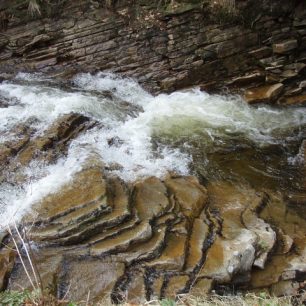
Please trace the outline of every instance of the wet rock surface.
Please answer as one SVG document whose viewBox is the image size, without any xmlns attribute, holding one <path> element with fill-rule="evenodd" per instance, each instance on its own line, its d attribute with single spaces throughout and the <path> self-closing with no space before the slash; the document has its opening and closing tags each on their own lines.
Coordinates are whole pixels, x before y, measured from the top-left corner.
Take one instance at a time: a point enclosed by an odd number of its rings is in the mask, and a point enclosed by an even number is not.
<svg viewBox="0 0 306 306">
<path fill-rule="evenodd" d="M 221 177 L 216 181 L 199 180 L 192 176 L 178 176 L 173 173 L 162 179 L 152 177 L 128 183 L 106 171 L 102 162 L 92 154 L 67 183 L 35 203 L 19 225 L 26 230 L 41 279 L 42 285 L 60 298 L 96 301 L 108 296 L 115 302 L 127 299 L 132 303 L 140 303 L 147 299 L 169 297 L 188 292 L 197 295 L 234 287 L 240 290 L 268 290 L 275 295 L 297 295 L 305 288 L 306 260 L 305 216 L 299 212 L 305 210 L 305 192 L 283 194 L 268 189 L 253 187 L 245 182 L 237 184 L 227 182 Z M 20 20 L 7 20 L 5 39 L 0 40 L 0 68 L 13 74 L 16 70 L 41 71 L 59 78 L 67 78 L 79 71 L 94 72 L 109 69 L 118 73 L 136 78 L 153 92 L 170 91 L 192 85 L 200 85 L 202 89 L 216 89 L 226 85 L 231 91 L 243 94 L 249 103 L 273 103 L 292 106 L 305 104 L 306 87 L 305 82 L 305 48 L 306 28 L 303 4 L 286 12 L 286 18 L 265 12 L 257 18 L 249 29 L 240 25 L 213 23 L 207 24 L 201 10 L 197 7 L 169 12 L 144 26 L 131 23 L 119 6 L 117 12 L 100 7 L 86 6 L 86 1 L 68 2 L 64 12 L 57 20 L 49 19 L 31 20 L 25 27 Z M 66 154 L 72 140 L 94 127 L 98 123 L 83 115 L 72 113 L 60 117 L 39 135 L 31 121 L 13 127 L 10 132 L 16 139 L 0 145 L 1 176 L 0 181 L 9 184 L 21 184 L 31 179 L 23 170 L 34 161 L 51 165 Z M 0 289 L 32 288 L 10 239 L 6 236 L 0 248 Z M 305 140 L 299 154 L 303 161 L 300 167 L 305 167 Z M 121 139 L 111 138 L 108 145 L 114 145 Z M 0 101 L 0 107 L 6 109 L 8 101 Z M 1 81 L 11 78 L 11 74 L 1 76 Z M 30 268 L 30 263 L 25 260 L 26 266 Z"/>
<path fill-rule="evenodd" d="M 105 177 L 102 166 L 93 159 L 87 161 L 82 170 L 75 174 L 71 182 L 54 193 L 48 195 L 32 207 L 32 212 L 25 216 L 22 223 L 32 244 L 37 267 L 44 287 L 51 288 L 57 296 L 62 297 L 68 292 L 69 299 L 78 300 L 89 298 L 92 303 L 109 296 L 115 302 L 127 299 L 133 303 L 140 303 L 149 298 L 173 297 L 177 294 L 189 292 L 196 295 L 234 285 L 242 290 L 246 288 L 257 289 L 266 288 L 276 295 L 281 295 L 287 292 L 294 295 L 298 294 L 302 288 L 306 270 L 305 261 L 306 242 L 305 237 L 306 226 L 305 219 L 287 207 L 282 196 L 267 190 L 257 191 L 247 185 L 237 186 L 220 181 L 212 182 L 205 187 L 194 177 L 173 177 L 162 180 L 152 177 L 129 185 L 116 177 Z M 19 259 L 13 264 L 6 248 L 1 248 L 1 279 L 7 278 L 9 289 L 31 288 Z"/>
</svg>

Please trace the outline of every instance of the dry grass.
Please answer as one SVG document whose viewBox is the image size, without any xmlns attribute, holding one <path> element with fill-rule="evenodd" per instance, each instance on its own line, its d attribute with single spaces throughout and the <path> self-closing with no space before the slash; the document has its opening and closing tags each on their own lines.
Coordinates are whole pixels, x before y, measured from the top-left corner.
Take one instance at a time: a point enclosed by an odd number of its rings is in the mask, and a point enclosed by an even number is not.
<svg viewBox="0 0 306 306">
<path fill-rule="evenodd" d="M 119 305 L 121 306 L 146 306 L 144 305 L 153 306 L 293 306 L 291 297 L 271 297 L 264 294 L 259 295 L 251 294 L 247 294 L 243 296 L 220 296 L 216 295 L 208 296 L 196 297 L 189 295 L 183 295 L 178 297 L 176 301 L 170 299 L 158 300 L 149 301 L 141 304 L 135 303 L 127 303 Z M 104 300 L 94 305 L 98 306 L 109 306 L 114 305 L 108 300 Z M 294 305 L 303 305 L 298 303 Z"/>
<path fill-rule="evenodd" d="M 199 297 L 195 297 L 188 295 L 178 297 L 177 301 L 166 299 L 160 301 L 156 300 L 150 301 L 143 303 L 124 303 L 117 306 L 292 306 L 291 298 L 287 297 L 278 298 L 266 296 L 260 296 L 253 294 L 248 294 L 244 296 L 221 296 Z M 98 303 L 93 304 L 87 301 L 80 302 L 58 301 L 53 296 L 47 295 L 43 296 L 39 293 L 19 292 L 14 291 L 12 292 L 0 293 L 0 305 L 12 305 L 17 306 L 21 305 L 32 306 L 61 306 L 65 305 L 70 306 L 114 306 L 109 300 L 104 300 Z M 302 303 L 296 303 L 293 305 L 302 305 Z"/>
<path fill-rule="evenodd" d="M 29 0 L 28 7 L 28 11 L 31 16 L 41 15 L 41 8 L 39 3 L 38 0 Z"/>
</svg>

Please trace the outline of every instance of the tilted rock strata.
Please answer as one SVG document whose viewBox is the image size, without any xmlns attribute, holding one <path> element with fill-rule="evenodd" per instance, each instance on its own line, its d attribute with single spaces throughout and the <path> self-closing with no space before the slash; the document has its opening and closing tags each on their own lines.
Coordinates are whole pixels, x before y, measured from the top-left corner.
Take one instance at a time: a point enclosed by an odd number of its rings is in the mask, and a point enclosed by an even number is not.
<svg viewBox="0 0 306 306">
<path fill-rule="evenodd" d="M 164 180 L 152 177 L 128 185 L 118 178 L 105 177 L 102 165 L 93 159 L 87 161 L 82 171 L 76 174 L 71 183 L 64 186 L 56 193 L 45 197 L 32 208 L 33 212 L 24 218 L 24 223 L 28 231 L 28 237 L 35 245 L 35 256 L 44 286 L 50 288 L 60 297 L 76 300 L 84 299 L 90 290 L 90 300 L 94 302 L 109 295 L 114 301 L 128 300 L 136 303 L 152 298 L 173 297 L 177 294 L 191 291 L 195 294 L 210 291 L 233 283 L 243 288 L 247 284 L 254 288 L 270 287 L 273 293 L 282 293 L 281 288 L 293 287 L 298 291 L 301 285 L 298 275 L 306 272 L 305 259 L 306 242 L 304 238 L 305 228 L 305 221 L 292 211 L 288 216 L 293 222 L 284 222 L 284 203 L 280 196 L 271 194 L 267 191 L 258 192 L 248 187 L 236 187 L 228 183 L 220 182 L 211 183 L 205 188 L 193 177 L 170 177 Z M 9 280 L 8 288 L 31 287 L 18 259 Z M 294 242 L 299 252 L 291 250 Z M 268 272 L 276 266 L 278 268 L 272 273 Z M 273 228 L 268 222 L 273 218 Z M 271 215 L 270 209 L 275 210 Z"/>
<path fill-rule="evenodd" d="M 266 1 L 259 1 L 252 7 L 252 1 L 235 1 L 238 12 L 250 25 L 237 24 L 235 18 L 216 21 L 210 18 L 211 13 L 200 6 L 195 6 L 191 9 L 164 11 L 150 2 L 148 6 L 146 1 L 131 4 L 126 1 L 121 1 L 112 9 L 104 7 L 96 1 L 94 5 L 84 0 L 66 1 L 64 6 L 57 12 L 57 18 L 45 18 L 25 22 L 27 11 L 23 12 L 23 18 L 17 18 L 7 13 L 4 6 L 2 16 L 7 16 L 0 41 L 1 71 L 13 72 L 24 71 L 43 71 L 59 77 L 66 77 L 78 72 L 110 71 L 135 78 L 154 93 L 171 91 L 189 86 L 200 85 L 203 90 L 217 89 L 227 86 L 233 91 L 238 91 L 243 94 L 244 88 L 257 92 L 256 99 L 251 99 L 251 103 L 266 102 L 276 102 L 288 105 L 305 103 L 306 88 L 298 86 L 300 82 L 305 80 L 305 48 L 306 44 L 305 3 L 301 1 L 297 3 L 273 0 L 269 9 L 262 9 Z M 277 83 L 277 90 L 282 85 L 282 92 L 274 90 Z M 243 7 L 251 5 L 249 11 L 245 11 Z M 256 89 L 263 86 L 267 89 L 263 90 Z"/>
</svg>

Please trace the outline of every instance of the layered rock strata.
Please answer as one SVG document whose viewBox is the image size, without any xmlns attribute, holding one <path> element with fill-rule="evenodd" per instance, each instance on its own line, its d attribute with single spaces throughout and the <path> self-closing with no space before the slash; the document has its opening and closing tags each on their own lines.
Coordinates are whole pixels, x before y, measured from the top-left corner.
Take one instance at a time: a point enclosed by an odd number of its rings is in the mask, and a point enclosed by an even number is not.
<svg viewBox="0 0 306 306">
<path fill-rule="evenodd" d="M 233 15 L 219 8 L 215 14 L 200 1 L 198 5 L 190 5 L 178 0 L 175 7 L 167 9 L 145 1 L 131 4 L 127 1 L 122 1 L 110 9 L 95 1 L 90 2 L 81 1 L 66 1 L 53 18 L 42 18 L 26 22 L 26 10 L 19 9 L 19 14 L 10 14 L 9 5 L 3 4 L 1 17 L 6 23 L 1 32 L 0 52 L 1 64 L 1 72 L 42 71 L 60 76 L 70 75 L 80 71 L 110 71 L 135 78 L 153 92 L 170 91 L 189 86 L 200 85 L 203 89 L 208 90 L 226 87 L 243 94 L 249 103 L 268 102 L 276 102 L 287 105 L 304 104 L 306 92 L 304 84 L 306 59 L 305 48 L 306 34 L 305 15 L 306 10 L 304 2 L 273 1 L 268 4 L 264 1 L 236 1 L 237 12 Z M 219 18 L 223 11 L 224 19 Z"/>
<path fill-rule="evenodd" d="M 59 297 L 80 301 L 88 297 L 93 303 L 109 296 L 114 302 L 125 300 L 136 303 L 155 298 L 174 297 L 178 294 L 190 292 L 198 296 L 216 290 L 221 293 L 228 286 L 243 290 L 269 290 L 274 295 L 290 294 L 297 295 L 303 290 L 305 283 L 306 222 L 295 210 L 289 209 L 281 195 L 268 190 L 257 191 L 246 185 L 235 185 L 217 180 L 203 186 L 195 177 L 170 175 L 162 180 L 154 177 L 127 184 L 117 177 L 105 175 L 103 164 L 92 156 L 86 161 L 81 170 L 74 175 L 71 181 L 56 191 L 48 194 L 33 206 L 20 223 L 27 234 L 32 259 L 35 263 L 43 287 L 48 289 Z M 0 251 L 0 287 L 9 289 L 32 288 L 19 259 L 15 257 L 10 236 L 5 236 Z M 20 246 L 23 259 L 31 272 L 24 249 Z"/>
</svg>

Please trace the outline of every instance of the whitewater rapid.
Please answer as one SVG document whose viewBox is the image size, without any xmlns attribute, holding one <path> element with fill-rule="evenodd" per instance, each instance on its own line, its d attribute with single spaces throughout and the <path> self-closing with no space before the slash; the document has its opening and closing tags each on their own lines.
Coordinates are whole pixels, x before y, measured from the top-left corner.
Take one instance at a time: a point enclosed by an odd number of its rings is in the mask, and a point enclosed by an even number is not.
<svg viewBox="0 0 306 306">
<path fill-rule="evenodd" d="M 224 141 L 228 138 L 240 137 L 257 146 L 278 143 L 291 136 L 291 130 L 302 129 L 306 123 L 306 108 L 279 109 L 266 106 L 251 107 L 238 96 L 210 95 L 195 88 L 188 90 L 154 96 L 145 91 L 136 81 L 111 74 L 100 73 L 96 75 L 80 74 L 73 79 L 68 86 L 60 86 L 53 80 L 36 74 L 18 74 L 15 80 L 0 84 L 0 99 L 7 103 L 9 107 L 1 108 L 0 117 L 0 144 L 11 140 L 14 136 L 9 132 L 17 123 L 26 122 L 37 130 L 36 135 L 42 134 L 50 124 L 62 115 L 74 112 L 83 114 L 100 123 L 97 127 L 81 135 L 71 142 L 67 155 L 60 158 L 56 164 L 46 165 L 34 161 L 22 171 L 31 178 L 31 182 L 21 186 L 13 186 L 3 183 L 0 187 L 0 222 L 2 226 L 14 218 L 19 219 L 26 210 L 45 196 L 57 190 L 70 181 L 74 174 L 82 169 L 82 165 L 93 155 L 101 160 L 111 174 L 118 175 L 127 182 L 150 176 L 164 177 L 169 171 L 184 175 L 190 174 L 190 166 L 192 162 L 192 156 L 185 147 L 191 145 L 184 140 L 193 138 L 197 141 L 202 141 L 207 148 L 213 146 L 216 139 Z"/>
</svg>

